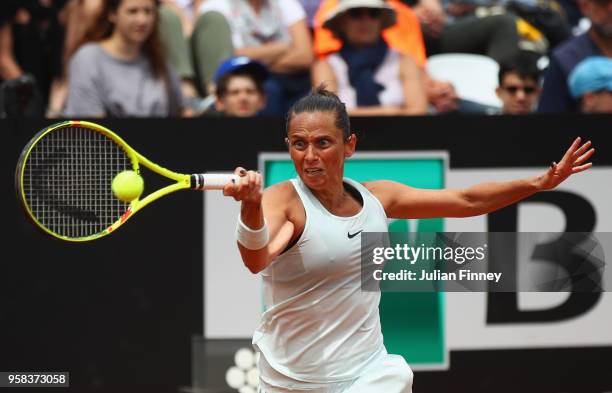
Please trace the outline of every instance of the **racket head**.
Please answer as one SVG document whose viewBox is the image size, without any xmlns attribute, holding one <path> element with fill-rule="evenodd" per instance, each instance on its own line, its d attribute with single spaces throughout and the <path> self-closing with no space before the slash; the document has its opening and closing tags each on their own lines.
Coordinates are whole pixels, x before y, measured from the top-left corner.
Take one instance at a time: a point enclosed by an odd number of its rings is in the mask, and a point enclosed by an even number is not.
<svg viewBox="0 0 612 393">
<path fill-rule="evenodd" d="M 67 241 L 79 242 L 97 239 L 110 233 L 126 221 L 138 209 L 139 197 L 130 202 L 123 202 L 115 197 L 111 188 L 112 180 L 117 173 L 126 170 L 132 170 L 139 173 L 139 155 L 116 134 L 104 127 L 94 123 L 82 121 L 66 121 L 49 126 L 35 135 L 23 149 L 17 165 L 15 179 L 17 196 L 28 217 L 36 226 L 55 238 Z"/>
</svg>

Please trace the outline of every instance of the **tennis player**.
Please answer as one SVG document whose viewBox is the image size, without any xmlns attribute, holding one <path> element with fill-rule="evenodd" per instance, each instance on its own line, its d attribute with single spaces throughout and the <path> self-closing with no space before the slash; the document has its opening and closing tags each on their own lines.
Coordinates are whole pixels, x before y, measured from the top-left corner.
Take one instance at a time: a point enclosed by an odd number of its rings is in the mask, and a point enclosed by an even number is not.
<svg viewBox="0 0 612 393">
<path fill-rule="evenodd" d="M 378 310 L 381 292 L 366 292 L 360 290 L 361 232 L 387 232 L 387 218 L 465 217 L 485 214 L 516 202 L 537 192 L 554 188 L 570 176 L 593 166 L 587 162 L 594 152 L 590 142 L 582 144 L 580 138 L 576 139 L 560 161 L 538 176 L 513 181 L 483 183 L 464 189 L 429 190 L 412 188 L 403 184 L 384 180 L 360 183 L 344 177 L 344 162 L 355 153 L 357 138 L 351 131 L 345 106 L 336 95 L 320 87 L 296 103 L 287 114 L 286 140 L 298 177 L 272 186 L 262 192 L 262 178 L 259 173 L 241 168 L 235 170 L 243 179 L 239 185 L 225 187 L 224 194 L 242 202 L 236 233 L 238 245 L 243 261 L 250 271 L 262 274 L 266 309 L 253 336 L 253 344 L 260 353 L 260 392 L 270 393 L 285 392 L 349 393 L 366 392 L 404 393 L 412 391 L 413 372 L 401 356 L 388 354 L 384 345 Z"/>
</svg>

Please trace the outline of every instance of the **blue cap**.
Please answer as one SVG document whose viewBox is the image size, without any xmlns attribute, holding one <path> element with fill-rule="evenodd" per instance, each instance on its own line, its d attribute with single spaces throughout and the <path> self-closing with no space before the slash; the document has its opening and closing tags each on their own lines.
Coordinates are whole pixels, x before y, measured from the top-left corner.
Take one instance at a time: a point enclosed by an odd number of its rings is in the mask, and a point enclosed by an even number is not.
<svg viewBox="0 0 612 393">
<path fill-rule="evenodd" d="M 581 98 L 585 93 L 603 90 L 612 91 L 612 59 L 607 57 L 597 56 L 587 58 L 579 63 L 570 74 L 568 81 L 571 94 L 574 98 Z"/>
<path fill-rule="evenodd" d="M 220 78 L 228 74 L 239 70 L 252 75 L 255 79 L 263 81 L 267 78 L 269 73 L 266 67 L 261 63 L 244 56 L 239 56 L 237 57 L 231 57 L 220 64 L 215 73 L 213 79 L 217 84 Z"/>
</svg>

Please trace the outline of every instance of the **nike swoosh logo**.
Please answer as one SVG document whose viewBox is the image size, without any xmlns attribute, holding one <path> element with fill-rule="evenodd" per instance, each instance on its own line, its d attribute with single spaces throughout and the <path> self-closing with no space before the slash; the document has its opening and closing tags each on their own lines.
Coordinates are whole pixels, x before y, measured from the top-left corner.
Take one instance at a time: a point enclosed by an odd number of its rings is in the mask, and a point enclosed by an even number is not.
<svg viewBox="0 0 612 393">
<path fill-rule="evenodd" d="M 350 234 L 350 232 L 347 232 L 348 238 L 350 239 L 354 237 L 360 233 L 364 231 L 362 230 L 359 231 L 353 234 Z"/>
</svg>

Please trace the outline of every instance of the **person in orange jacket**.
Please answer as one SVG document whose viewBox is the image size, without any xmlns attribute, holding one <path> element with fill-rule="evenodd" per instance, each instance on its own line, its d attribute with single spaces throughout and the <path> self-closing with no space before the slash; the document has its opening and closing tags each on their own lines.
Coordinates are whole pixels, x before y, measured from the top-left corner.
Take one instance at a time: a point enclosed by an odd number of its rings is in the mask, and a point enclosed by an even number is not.
<svg viewBox="0 0 612 393">
<path fill-rule="evenodd" d="M 383 30 L 382 35 L 389 47 L 403 54 L 410 55 L 418 66 L 424 71 L 422 75 L 428 102 L 438 112 L 449 112 L 457 110 L 459 106 L 458 97 L 452 84 L 432 79 L 425 70 L 426 62 L 426 50 L 419 20 L 415 12 L 407 5 L 398 0 L 386 0 L 387 4 L 395 10 L 397 23 Z M 328 55 L 339 51 L 343 43 L 333 35 L 331 31 L 323 27 L 327 14 L 336 7 L 339 0 L 323 0 L 320 5 L 314 18 L 313 46 L 316 58 L 324 58 Z"/>
</svg>

